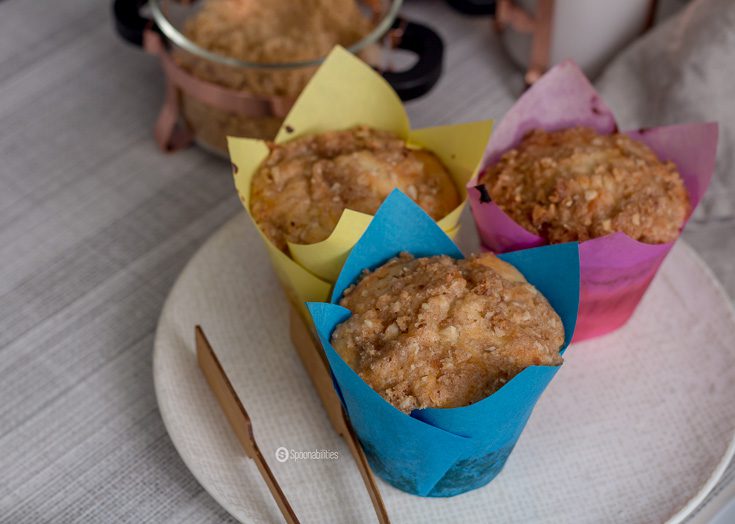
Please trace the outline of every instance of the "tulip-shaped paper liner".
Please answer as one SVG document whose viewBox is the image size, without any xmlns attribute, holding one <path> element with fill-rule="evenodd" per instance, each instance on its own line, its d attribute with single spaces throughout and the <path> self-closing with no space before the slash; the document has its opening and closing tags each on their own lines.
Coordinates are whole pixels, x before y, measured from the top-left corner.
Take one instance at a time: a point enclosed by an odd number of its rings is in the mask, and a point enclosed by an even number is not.
<svg viewBox="0 0 735 524">
<path fill-rule="evenodd" d="M 400 191 L 395 190 L 384 202 L 347 259 L 335 285 L 330 303 L 309 303 L 308 307 L 327 357 L 340 398 L 374 471 L 387 481 L 402 490 L 422 496 L 452 496 L 485 485 L 500 472 L 526 423 L 537 400 L 557 371 L 559 366 L 534 366 L 525 369 L 492 395 L 474 404 L 462 408 L 414 410 L 409 416 L 398 410 L 367 385 L 345 362 L 329 343 L 335 326 L 350 317 L 350 311 L 337 304 L 345 289 L 358 279 L 364 269 L 374 269 L 404 251 L 418 257 L 443 254 L 462 259 L 462 253 L 429 216 Z M 579 297 L 579 260 L 577 243 L 570 243 L 544 247 L 502 255 L 502 259 L 512 264 L 545 296 L 561 318 L 565 329 L 565 340 L 560 352 L 564 352 L 573 335 Z"/>
<path fill-rule="evenodd" d="M 579 341 L 608 333 L 622 326 L 631 316 L 674 242 L 659 244 L 648 244 L 635 240 L 622 232 L 580 242 L 581 292 L 578 321 L 574 340 Z M 569 61 L 552 68 L 519 99 L 494 130 L 484 157 L 481 172 L 498 161 L 505 152 L 517 146 L 528 132 L 535 129 L 551 131 L 580 126 L 590 127 L 603 134 L 609 134 L 618 130 L 614 116 L 578 67 Z M 625 134 L 648 145 L 662 161 L 672 161 L 679 170 L 694 210 L 704 194 L 714 172 L 718 131 L 717 123 L 693 123 L 630 131 Z M 481 241 L 485 248 L 500 253 L 544 245 L 546 241 L 541 237 L 523 228 L 493 202 L 485 187 L 475 177 L 468 185 L 468 197 Z"/>
<path fill-rule="evenodd" d="M 451 235 L 456 234 L 459 219 L 466 197 L 465 185 L 475 174 L 487 142 L 492 124 L 490 120 L 414 130 L 410 130 L 408 118 L 399 98 L 387 82 L 365 63 L 342 48 L 337 46 L 330 54 L 306 87 L 287 116 L 275 140 L 277 144 L 306 135 L 334 130 L 341 130 L 363 125 L 392 132 L 406 141 L 409 147 L 422 147 L 434 152 L 447 167 L 464 201 L 439 222 L 440 226 Z M 288 244 L 290 255 L 279 250 L 261 233 L 276 271 L 292 302 L 301 306 L 306 301 L 325 301 L 347 255 L 367 226 L 372 216 L 346 209 L 334 230 L 327 240 L 308 245 Z M 228 137 L 228 143 L 237 191 L 244 206 L 250 213 L 250 192 L 252 177 L 269 152 L 266 142 L 259 140 Z"/>
</svg>

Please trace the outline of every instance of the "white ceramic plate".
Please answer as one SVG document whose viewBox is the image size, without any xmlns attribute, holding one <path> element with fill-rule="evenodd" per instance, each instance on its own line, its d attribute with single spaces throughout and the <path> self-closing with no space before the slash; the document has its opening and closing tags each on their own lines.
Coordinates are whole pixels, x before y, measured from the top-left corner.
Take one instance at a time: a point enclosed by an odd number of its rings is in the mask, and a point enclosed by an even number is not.
<svg viewBox="0 0 735 524">
<path fill-rule="evenodd" d="M 606 337 L 570 347 L 564 365 L 539 402 L 526 429 L 501 475 L 482 489 L 450 499 L 424 499 L 401 492 L 380 481 L 380 487 L 393 522 L 659 522 L 681 520 L 715 484 L 732 455 L 735 426 L 735 313 L 718 283 L 692 250 L 680 242 L 666 261 L 632 321 L 624 329 Z M 245 458 L 196 365 L 193 342 L 194 324 L 202 324 L 252 419 L 258 443 L 302 522 L 375 522 L 373 510 L 347 448 L 331 428 L 288 337 L 288 309 L 257 233 L 243 214 L 225 225 L 193 258 L 173 288 L 162 313 L 155 342 L 154 373 L 156 392 L 163 420 L 180 455 L 204 488 L 235 517 L 244 522 L 279 522 L 280 516 L 254 465 Z M 338 460 L 275 460 L 274 453 L 279 446 L 298 451 L 333 449 L 340 454 Z"/>
</svg>

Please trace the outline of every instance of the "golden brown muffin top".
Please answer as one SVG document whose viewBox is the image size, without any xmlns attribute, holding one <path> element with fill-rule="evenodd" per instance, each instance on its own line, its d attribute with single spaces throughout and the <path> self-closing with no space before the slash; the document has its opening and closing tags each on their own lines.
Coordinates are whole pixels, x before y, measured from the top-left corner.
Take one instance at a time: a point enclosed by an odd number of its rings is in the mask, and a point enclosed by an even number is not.
<svg viewBox="0 0 735 524">
<path fill-rule="evenodd" d="M 362 126 L 342 131 L 332 131 L 298 138 L 286 143 L 271 146 L 271 152 L 253 177 L 251 189 L 250 206 L 251 214 L 265 235 L 281 250 L 287 250 L 286 242 L 309 244 L 325 240 L 336 226 L 342 213 L 346 208 L 373 215 L 393 189 L 399 188 L 416 202 L 435 220 L 441 219 L 460 204 L 458 191 L 446 168 L 434 154 L 425 150 L 408 148 L 403 140 L 391 133 Z"/>
<path fill-rule="evenodd" d="M 661 162 L 648 146 L 623 134 L 602 135 L 589 128 L 578 127 L 554 132 L 536 130 L 529 133 L 517 148 L 507 152 L 481 176 L 480 182 L 485 184 L 493 201 L 521 226 L 553 243 L 588 240 L 615 232 L 622 232 L 634 239 L 647 243 L 665 243 L 676 239 L 690 210 L 688 194 L 675 165 L 671 162 Z"/>
<path fill-rule="evenodd" d="M 403 253 L 372 272 L 365 271 L 359 282 L 346 290 L 340 304 L 352 311 L 352 316 L 334 329 L 331 342 L 336 351 L 373 389 L 400 410 L 409 413 L 414 409 L 430 407 L 447 408 L 469 405 L 490 395 L 523 369 L 533 365 L 557 365 L 563 362 L 559 352 L 564 340 L 564 329 L 560 318 L 544 297 L 512 266 L 488 253 L 459 261 L 447 256 L 419 258 Z"/>
</svg>

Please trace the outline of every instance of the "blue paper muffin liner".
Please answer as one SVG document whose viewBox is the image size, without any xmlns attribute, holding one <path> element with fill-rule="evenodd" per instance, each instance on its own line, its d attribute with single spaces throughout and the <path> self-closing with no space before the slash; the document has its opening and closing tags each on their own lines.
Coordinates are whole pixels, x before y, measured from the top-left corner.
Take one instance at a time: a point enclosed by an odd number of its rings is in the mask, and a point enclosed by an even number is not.
<svg viewBox="0 0 735 524">
<path fill-rule="evenodd" d="M 331 345 L 330 338 L 336 326 L 351 316 L 351 312 L 337 304 L 345 289 L 355 282 L 365 269 L 375 269 L 400 253 L 407 252 L 417 257 L 440 255 L 463 258 L 461 251 L 424 211 L 400 191 L 396 189 L 384 202 L 345 262 L 331 296 L 331 303 L 307 303 L 308 307 L 331 369 L 335 387 L 374 472 L 398 489 L 421 496 L 440 497 L 452 496 L 478 488 L 488 483 L 500 473 L 526 424 L 538 399 L 560 366 L 532 366 L 522 371 L 489 397 L 465 407 L 444 409 L 432 408 L 415 410 L 409 415 L 395 408 L 370 387 L 348 366 Z M 579 252 L 576 242 L 542 247 L 500 255 L 501 259 L 513 265 L 544 295 L 560 317 L 565 328 L 565 341 L 559 353 L 564 353 L 573 336 L 579 301 Z"/>
</svg>

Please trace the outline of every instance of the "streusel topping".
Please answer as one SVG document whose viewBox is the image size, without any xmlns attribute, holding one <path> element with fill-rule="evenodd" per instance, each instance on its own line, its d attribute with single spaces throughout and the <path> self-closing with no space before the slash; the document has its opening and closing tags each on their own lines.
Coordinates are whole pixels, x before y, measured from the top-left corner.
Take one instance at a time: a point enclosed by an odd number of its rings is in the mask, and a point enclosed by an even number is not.
<svg viewBox="0 0 735 524">
<path fill-rule="evenodd" d="M 352 129 L 311 135 L 273 146 L 270 154 L 253 177 L 250 204 L 252 216 L 265 234 L 279 249 L 286 250 L 288 241 L 301 244 L 310 244 L 325 240 L 336 226 L 345 208 L 373 215 L 393 189 L 399 188 L 419 205 L 435 220 L 441 219 L 460 204 L 459 192 L 446 168 L 434 154 L 426 150 L 408 148 L 403 140 L 389 132 L 362 126 Z"/>
<path fill-rule="evenodd" d="M 634 239 L 647 243 L 665 243 L 676 239 L 690 210 L 688 195 L 676 166 L 671 162 L 662 162 L 648 146 L 619 133 L 602 135 L 589 128 L 578 127 L 554 132 L 536 130 L 529 133 L 517 148 L 507 152 L 481 176 L 480 182 L 484 183 L 492 200 L 524 228 L 547 239 L 551 243 L 582 241 L 621 231 Z"/>
<path fill-rule="evenodd" d="M 533 365 L 559 365 L 562 361 L 559 350 L 564 340 L 564 329 L 560 318 L 545 298 L 512 266 L 489 254 L 457 260 L 447 256 L 416 258 L 404 253 L 371 272 L 365 272 L 358 283 L 347 289 L 340 304 L 352 311 L 352 316 L 336 328 L 332 336 L 333 347 L 366 382 L 389 402 L 406 413 L 419 408 L 433 407 L 448 408 L 469 405 L 490 395 L 523 369 Z"/>
</svg>

